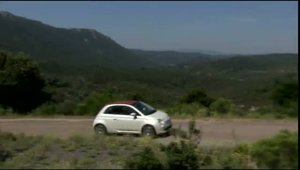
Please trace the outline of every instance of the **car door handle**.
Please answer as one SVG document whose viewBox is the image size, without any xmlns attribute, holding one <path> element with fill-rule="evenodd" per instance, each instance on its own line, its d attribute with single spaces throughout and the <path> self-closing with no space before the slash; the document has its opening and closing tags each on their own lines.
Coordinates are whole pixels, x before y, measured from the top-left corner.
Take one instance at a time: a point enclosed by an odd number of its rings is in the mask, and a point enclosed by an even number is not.
<svg viewBox="0 0 300 170">
<path fill-rule="evenodd" d="M 116 118 L 112 120 L 118 120 Z"/>
</svg>

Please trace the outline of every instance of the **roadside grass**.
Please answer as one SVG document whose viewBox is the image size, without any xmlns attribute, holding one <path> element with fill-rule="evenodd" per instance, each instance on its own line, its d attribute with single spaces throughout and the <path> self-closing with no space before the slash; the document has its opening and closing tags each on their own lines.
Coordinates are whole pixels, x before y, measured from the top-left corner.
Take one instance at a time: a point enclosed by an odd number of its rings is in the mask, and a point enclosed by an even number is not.
<svg viewBox="0 0 300 170">
<path fill-rule="evenodd" d="M 252 143 L 242 143 L 235 145 L 225 145 L 219 146 L 211 144 L 201 145 L 197 142 L 201 129 L 195 128 L 195 120 L 190 120 L 188 131 L 175 129 L 172 135 L 176 136 L 175 140 L 168 144 L 162 144 L 148 137 L 136 137 L 128 135 L 100 136 L 94 136 L 86 137 L 78 136 L 73 136 L 67 139 L 60 139 L 51 137 L 39 136 L 26 136 L 22 134 L 17 135 L 10 133 L 0 131 L 0 169 L 31 169 L 35 168 L 42 169 L 101 169 L 138 168 L 147 169 L 156 168 L 160 169 L 171 168 L 192 169 L 196 168 L 207 169 L 256 169 L 262 168 L 266 169 L 298 168 L 298 133 L 285 130 L 281 131 L 272 138 L 265 139 Z"/>
<path fill-rule="evenodd" d="M 24 136 L 23 134 L 15 135 L 0 131 L 0 157 L 1 155 L 0 164 L 0 169 L 6 169 L 13 168 L 17 169 L 24 168 L 72 168 L 76 169 L 89 168 L 121 168 L 124 160 L 129 157 L 131 153 L 138 149 L 136 139 L 129 137 L 107 136 L 103 138 L 95 136 L 88 137 L 74 136 L 64 140 L 49 137 L 37 136 Z"/>
</svg>

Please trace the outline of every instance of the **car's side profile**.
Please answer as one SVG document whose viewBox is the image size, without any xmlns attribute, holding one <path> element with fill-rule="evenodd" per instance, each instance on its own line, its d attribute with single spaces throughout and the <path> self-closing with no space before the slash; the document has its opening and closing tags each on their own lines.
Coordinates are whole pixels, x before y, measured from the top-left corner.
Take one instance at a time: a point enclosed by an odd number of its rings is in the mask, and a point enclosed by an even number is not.
<svg viewBox="0 0 300 170">
<path fill-rule="evenodd" d="M 171 118 L 165 113 L 161 111 L 158 111 L 149 105 L 141 101 L 117 101 L 119 102 L 110 103 L 104 106 L 99 112 L 94 120 L 93 125 L 95 132 L 99 134 L 114 133 L 129 133 L 140 134 L 149 136 L 153 136 L 165 133 L 169 131 L 172 126 Z"/>
</svg>

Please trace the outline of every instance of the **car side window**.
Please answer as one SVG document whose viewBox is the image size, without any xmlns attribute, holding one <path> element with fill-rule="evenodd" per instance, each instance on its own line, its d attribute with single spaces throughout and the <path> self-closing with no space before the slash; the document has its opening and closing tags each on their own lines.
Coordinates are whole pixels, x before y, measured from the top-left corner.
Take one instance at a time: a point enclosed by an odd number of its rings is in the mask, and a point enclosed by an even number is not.
<svg viewBox="0 0 300 170">
<path fill-rule="evenodd" d="M 120 114 L 121 112 L 121 107 L 123 106 L 111 106 L 107 108 L 104 112 L 104 114 Z"/>
<path fill-rule="evenodd" d="M 130 115 L 132 113 L 137 113 L 139 115 L 135 110 L 127 106 L 122 106 L 121 111 L 121 113 L 119 114 L 124 115 Z"/>
</svg>

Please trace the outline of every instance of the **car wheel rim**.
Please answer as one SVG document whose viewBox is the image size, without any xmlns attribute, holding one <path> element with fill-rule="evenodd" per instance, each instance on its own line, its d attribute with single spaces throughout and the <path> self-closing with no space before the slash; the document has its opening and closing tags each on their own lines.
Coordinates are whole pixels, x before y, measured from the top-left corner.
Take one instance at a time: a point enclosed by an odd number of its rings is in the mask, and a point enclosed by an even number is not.
<svg viewBox="0 0 300 170">
<path fill-rule="evenodd" d="M 99 134 L 103 134 L 104 133 L 102 128 L 100 127 L 99 126 L 96 130 L 97 133 Z"/>
<path fill-rule="evenodd" d="M 147 127 L 146 129 L 145 127 L 145 135 L 148 136 L 152 136 L 153 135 L 153 131 L 151 127 Z"/>
</svg>

